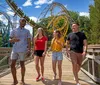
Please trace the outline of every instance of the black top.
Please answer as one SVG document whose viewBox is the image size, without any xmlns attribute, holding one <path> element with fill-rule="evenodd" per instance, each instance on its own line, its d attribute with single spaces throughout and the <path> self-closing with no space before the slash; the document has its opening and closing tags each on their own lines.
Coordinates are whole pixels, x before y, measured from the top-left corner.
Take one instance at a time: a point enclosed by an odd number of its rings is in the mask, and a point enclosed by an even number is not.
<svg viewBox="0 0 100 85">
<path fill-rule="evenodd" d="M 84 33 L 82 32 L 78 32 L 76 33 L 72 33 L 68 34 L 67 39 L 70 43 L 70 50 L 71 50 L 75 52 L 82 53 L 83 51 L 83 40 L 87 39 Z"/>
</svg>

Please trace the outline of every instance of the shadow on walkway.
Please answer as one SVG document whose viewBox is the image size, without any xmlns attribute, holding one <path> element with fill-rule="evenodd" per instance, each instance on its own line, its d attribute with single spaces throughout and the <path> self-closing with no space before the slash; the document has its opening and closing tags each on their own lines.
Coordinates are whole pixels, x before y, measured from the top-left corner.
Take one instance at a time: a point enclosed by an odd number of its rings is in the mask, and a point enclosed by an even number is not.
<svg viewBox="0 0 100 85">
<path fill-rule="evenodd" d="M 45 84 L 43 85 L 58 85 L 58 80 L 57 79 L 55 80 L 45 79 L 45 81 L 41 81 Z M 74 83 L 66 82 L 62 81 L 62 85 L 76 85 Z"/>
</svg>

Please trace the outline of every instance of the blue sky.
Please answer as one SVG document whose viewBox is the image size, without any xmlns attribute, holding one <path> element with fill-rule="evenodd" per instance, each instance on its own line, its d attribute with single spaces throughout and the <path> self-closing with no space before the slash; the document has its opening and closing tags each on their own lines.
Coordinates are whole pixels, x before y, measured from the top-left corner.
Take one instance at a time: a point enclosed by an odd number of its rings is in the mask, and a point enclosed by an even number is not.
<svg viewBox="0 0 100 85">
<path fill-rule="evenodd" d="M 25 14 L 35 21 L 36 21 L 38 17 L 44 8 L 49 4 L 53 2 L 58 2 L 62 4 L 69 10 L 79 12 L 80 15 L 83 16 L 81 15 L 89 16 L 89 5 L 92 4 L 93 4 L 93 0 L 14 0 L 17 5 L 25 12 Z M 4 11 L 10 15 L 10 17 L 14 15 L 14 13 L 11 9 L 7 4 L 5 0 L 0 0 L 0 10 Z M 1 17 L 0 17 L 1 20 L 3 18 Z"/>
</svg>

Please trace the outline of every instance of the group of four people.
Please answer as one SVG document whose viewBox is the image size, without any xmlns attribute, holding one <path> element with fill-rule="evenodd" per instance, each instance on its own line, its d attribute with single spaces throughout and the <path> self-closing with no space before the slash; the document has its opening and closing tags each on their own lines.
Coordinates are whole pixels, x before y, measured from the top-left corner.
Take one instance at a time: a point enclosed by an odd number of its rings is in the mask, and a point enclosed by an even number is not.
<svg viewBox="0 0 100 85">
<path fill-rule="evenodd" d="M 13 83 L 14 85 L 18 84 L 18 81 L 16 75 L 16 71 L 15 64 L 16 66 L 16 61 L 19 57 L 20 61 L 21 71 L 22 79 L 21 77 L 21 82 L 22 84 L 26 83 L 24 81 L 25 71 L 25 67 L 24 63 L 25 55 L 30 53 L 31 51 L 31 36 L 29 30 L 25 29 L 24 26 L 26 25 L 26 21 L 23 17 L 19 22 L 20 22 L 20 26 L 16 29 L 12 30 L 11 34 L 10 35 L 10 40 L 8 40 L 12 43 L 14 43 L 12 50 L 11 57 L 11 70 L 14 81 Z M 73 69 L 73 73 L 75 77 L 76 83 L 76 85 L 80 85 L 78 78 L 78 73 L 80 69 L 81 65 L 83 59 L 86 54 L 87 48 L 87 40 L 85 34 L 83 32 L 79 32 L 79 25 L 77 23 L 73 23 L 75 24 L 72 24 L 72 33 L 69 34 L 66 41 L 66 52 L 68 57 L 70 57 L 72 64 Z M 38 76 L 36 77 L 36 81 L 38 81 L 40 77 L 44 82 L 44 62 L 47 51 L 47 43 L 48 39 L 44 32 L 43 28 L 38 28 L 36 35 L 32 41 L 34 45 L 32 51 L 33 55 L 35 55 L 35 66 Z M 62 50 L 64 46 L 65 41 L 63 36 L 62 35 L 60 31 L 56 30 L 54 30 L 53 34 L 53 38 L 51 42 L 51 46 L 50 47 L 52 51 L 52 67 L 54 75 L 53 79 L 56 79 L 57 74 L 56 69 L 56 65 L 58 62 L 58 70 L 59 80 L 58 85 L 62 85 L 61 79 L 62 77 L 62 63 L 63 57 Z M 67 44 L 70 44 L 70 51 L 68 48 L 69 45 Z M 40 66 L 39 65 L 40 62 Z M 41 66 L 41 68 L 39 67 Z"/>
</svg>

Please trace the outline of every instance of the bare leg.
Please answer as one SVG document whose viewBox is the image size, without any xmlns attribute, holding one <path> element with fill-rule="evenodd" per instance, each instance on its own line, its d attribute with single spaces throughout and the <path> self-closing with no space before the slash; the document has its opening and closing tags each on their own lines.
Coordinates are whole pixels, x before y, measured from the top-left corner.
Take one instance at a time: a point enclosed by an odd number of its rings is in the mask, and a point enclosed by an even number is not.
<svg viewBox="0 0 100 85">
<path fill-rule="evenodd" d="M 16 85 L 18 83 L 16 75 L 16 69 L 15 64 L 16 66 L 16 60 L 12 60 L 11 65 L 11 70 L 14 82 L 13 81 L 14 85 Z"/>
<path fill-rule="evenodd" d="M 62 60 L 58 60 L 58 68 L 59 76 L 59 80 L 61 80 L 62 74 Z"/>
<path fill-rule="evenodd" d="M 21 79 L 22 83 L 26 83 L 24 82 L 25 70 L 25 66 L 24 61 L 20 61 L 21 70 L 21 74 L 22 78 Z"/>
<path fill-rule="evenodd" d="M 40 56 L 40 60 L 41 70 L 42 77 L 44 77 L 44 62 L 45 56 L 41 57 Z"/>
<path fill-rule="evenodd" d="M 35 58 L 35 67 L 38 74 L 39 75 L 40 75 L 40 71 L 39 62 L 39 57 L 37 55 Z"/>
<path fill-rule="evenodd" d="M 57 76 L 56 71 L 56 66 L 57 60 L 52 60 L 52 67 L 54 74 L 54 79 L 56 79 L 56 74 Z"/>
<path fill-rule="evenodd" d="M 72 63 L 73 69 L 73 73 L 75 77 L 76 83 L 79 83 L 78 76 L 78 71 L 77 70 L 78 68 L 76 63 Z"/>
</svg>

